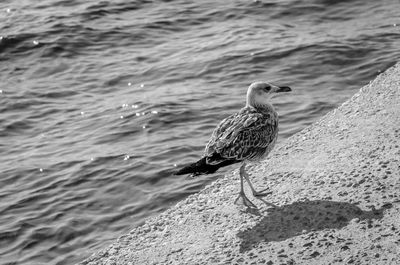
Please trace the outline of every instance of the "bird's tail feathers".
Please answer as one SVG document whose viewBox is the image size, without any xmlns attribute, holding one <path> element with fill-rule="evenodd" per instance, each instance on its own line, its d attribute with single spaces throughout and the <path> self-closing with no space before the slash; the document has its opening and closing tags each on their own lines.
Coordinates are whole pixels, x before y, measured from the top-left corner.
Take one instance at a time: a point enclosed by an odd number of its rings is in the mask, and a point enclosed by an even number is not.
<svg viewBox="0 0 400 265">
<path fill-rule="evenodd" d="M 206 157 L 203 157 L 203 158 L 196 162 L 182 168 L 175 173 L 175 175 L 194 174 L 194 175 L 207 174 L 210 170 L 209 166 L 211 166 L 206 163 Z M 212 173 L 214 172 L 209 172 Z"/>
<path fill-rule="evenodd" d="M 221 167 L 223 167 L 240 161 L 232 160 L 225 160 L 220 163 L 216 164 L 208 164 L 207 161 L 207 157 L 204 157 L 202 158 L 196 162 L 184 167 L 176 172 L 175 175 L 179 175 L 190 174 L 195 175 L 193 176 L 204 174 L 211 174 L 215 172 Z"/>
</svg>

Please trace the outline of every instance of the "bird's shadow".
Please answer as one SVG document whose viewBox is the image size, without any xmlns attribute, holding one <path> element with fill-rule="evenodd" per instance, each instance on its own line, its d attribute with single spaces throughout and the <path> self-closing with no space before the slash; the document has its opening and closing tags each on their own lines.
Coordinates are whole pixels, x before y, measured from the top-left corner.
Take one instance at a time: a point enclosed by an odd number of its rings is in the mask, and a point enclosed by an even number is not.
<svg viewBox="0 0 400 265">
<path fill-rule="evenodd" d="M 379 209 L 373 209 L 370 211 L 364 211 L 354 204 L 344 202 L 316 200 L 314 201 L 307 201 L 295 202 L 291 204 L 273 208 L 253 227 L 247 230 L 238 232 L 237 236 L 241 239 L 240 252 L 245 252 L 253 248 L 261 241 L 268 242 L 277 241 L 281 241 L 312 231 L 316 231 L 326 229 L 338 229 L 347 225 L 352 219 L 357 218 L 360 220 L 366 220 L 369 222 L 374 219 L 381 219 L 385 209 L 391 208 L 392 204 L 388 204 Z"/>
</svg>

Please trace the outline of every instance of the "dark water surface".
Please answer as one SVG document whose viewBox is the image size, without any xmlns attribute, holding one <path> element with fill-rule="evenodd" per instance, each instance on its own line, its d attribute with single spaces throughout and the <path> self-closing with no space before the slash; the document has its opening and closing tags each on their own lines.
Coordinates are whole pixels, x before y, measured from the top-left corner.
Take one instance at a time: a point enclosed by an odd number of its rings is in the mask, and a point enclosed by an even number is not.
<svg viewBox="0 0 400 265">
<path fill-rule="evenodd" d="M 399 59 L 400 35 L 399 1 L 332 1 L 328 0 L 294 1 L 79 1 L 75 0 L 15 1 L 0 2 L 0 264 L 69 264 L 80 261 L 140 223 L 147 217 L 161 212 L 189 194 L 196 192 L 219 175 L 192 179 L 182 176 L 170 176 L 176 164 L 182 165 L 198 158 L 213 128 L 219 120 L 243 106 L 247 87 L 254 80 L 266 80 L 293 87 L 295 92 L 274 98 L 275 105 L 281 116 L 280 141 L 304 128 L 348 98 L 356 91 Z"/>
</svg>

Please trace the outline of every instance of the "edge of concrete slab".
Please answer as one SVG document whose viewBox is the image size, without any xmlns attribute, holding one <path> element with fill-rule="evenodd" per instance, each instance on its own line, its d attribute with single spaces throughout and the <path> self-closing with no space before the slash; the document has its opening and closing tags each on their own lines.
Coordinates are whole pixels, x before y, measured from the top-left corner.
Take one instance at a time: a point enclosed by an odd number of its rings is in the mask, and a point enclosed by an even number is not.
<svg viewBox="0 0 400 265">
<path fill-rule="evenodd" d="M 363 88 L 350 99 L 317 122 L 291 137 L 271 153 L 268 159 L 261 163 L 249 166 L 248 170 L 256 187 L 269 187 L 272 194 L 260 200 L 250 197 L 260 209 L 256 211 L 249 211 L 233 204 L 239 188 L 239 179 L 236 170 L 205 187 L 202 191 L 189 197 L 163 213 L 147 220 L 145 224 L 134 229 L 128 234 L 121 237 L 110 246 L 84 260 L 81 264 L 268 264 L 395 264 L 400 258 L 400 161 L 400 63 L 389 69 Z"/>
</svg>

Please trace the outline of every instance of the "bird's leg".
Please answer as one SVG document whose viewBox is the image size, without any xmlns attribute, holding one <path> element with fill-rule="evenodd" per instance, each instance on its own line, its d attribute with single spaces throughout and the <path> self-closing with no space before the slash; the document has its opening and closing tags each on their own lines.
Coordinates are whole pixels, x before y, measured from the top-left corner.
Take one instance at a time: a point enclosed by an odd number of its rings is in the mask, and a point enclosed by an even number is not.
<svg viewBox="0 0 400 265">
<path fill-rule="evenodd" d="M 268 195 L 272 193 L 271 191 L 266 191 L 269 190 L 268 188 L 264 190 L 260 191 L 256 191 L 253 186 L 249 178 L 249 176 L 245 170 L 245 168 L 243 165 L 243 173 L 240 175 L 243 175 L 246 180 L 247 181 L 252 192 L 253 196 L 258 197 L 263 197 Z M 242 171 L 242 166 L 241 169 Z"/>
<path fill-rule="evenodd" d="M 242 202 L 240 203 L 250 208 L 252 208 L 257 209 L 256 205 L 250 201 L 247 197 L 244 192 L 243 182 L 244 168 L 245 164 L 244 162 L 240 168 L 239 175 L 240 173 L 240 191 L 238 196 L 236 200 L 235 199 L 235 204 L 237 204 L 239 200 L 240 201 Z"/>
</svg>

